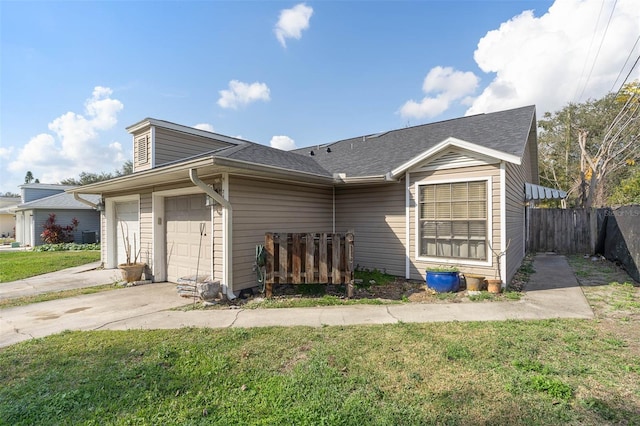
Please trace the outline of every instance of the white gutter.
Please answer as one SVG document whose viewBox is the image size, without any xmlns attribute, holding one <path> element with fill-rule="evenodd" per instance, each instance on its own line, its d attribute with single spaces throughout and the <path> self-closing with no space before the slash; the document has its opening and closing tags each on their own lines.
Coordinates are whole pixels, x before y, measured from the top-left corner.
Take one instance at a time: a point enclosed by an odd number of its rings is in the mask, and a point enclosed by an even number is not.
<svg viewBox="0 0 640 426">
<path fill-rule="evenodd" d="M 89 201 L 80 197 L 77 192 L 73 192 L 74 199 L 78 201 L 95 209 L 97 206 L 96 204 Z"/>
<path fill-rule="evenodd" d="M 223 265 L 224 269 L 223 286 L 223 290 L 228 299 L 232 300 L 236 298 L 232 291 L 233 285 L 232 264 L 232 252 L 233 248 L 232 243 L 232 207 L 228 200 L 218 193 L 211 187 L 198 178 L 197 169 L 191 168 L 189 171 L 189 176 L 191 181 L 208 195 L 221 205 L 226 213 L 226 220 L 224 220 L 224 248 Z"/>
</svg>

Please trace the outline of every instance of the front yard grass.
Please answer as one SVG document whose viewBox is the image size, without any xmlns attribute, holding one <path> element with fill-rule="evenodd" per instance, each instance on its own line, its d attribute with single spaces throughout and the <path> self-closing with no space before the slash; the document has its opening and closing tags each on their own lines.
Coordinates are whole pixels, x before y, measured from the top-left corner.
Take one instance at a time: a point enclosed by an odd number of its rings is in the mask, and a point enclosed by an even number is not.
<svg viewBox="0 0 640 426">
<path fill-rule="evenodd" d="M 100 260 L 100 251 L 71 251 L 49 252 L 15 251 L 9 251 L 7 252 L 0 252 L 0 283 L 14 281 L 46 273 L 82 265 Z"/>
<path fill-rule="evenodd" d="M 255 424 L 339 425 L 390 424 L 416 425 L 429 424 L 585 424 L 640 424 L 640 308 L 636 303 L 640 294 L 638 286 L 592 281 L 586 295 L 597 313 L 594 320 L 559 319 L 536 321 L 466 322 L 331 327 L 283 327 L 133 331 L 67 332 L 46 338 L 27 341 L 0 350 L 0 424 L 24 425 L 37 424 Z M 597 287 L 614 295 L 610 298 L 598 298 Z"/>
</svg>

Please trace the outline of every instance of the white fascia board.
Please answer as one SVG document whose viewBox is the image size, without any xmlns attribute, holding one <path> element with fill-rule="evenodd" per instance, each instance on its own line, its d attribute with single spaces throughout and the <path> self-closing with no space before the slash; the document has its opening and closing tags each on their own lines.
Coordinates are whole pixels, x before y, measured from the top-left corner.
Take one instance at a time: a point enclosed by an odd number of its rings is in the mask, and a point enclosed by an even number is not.
<svg viewBox="0 0 640 426">
<path fill-rule="evenodd" d="M 432 156 L 445 149 L 451 147 L 458 147 L 470 151 L 485 155 L 494 158 L 519 165 L 521 164 L 521 158 L 507 153 L 482 146 L 469 142 L 452 137 L 450 137 L 427 150 L 391 171 L 391 176 L 395 178 L 401 174 Z"/>
<path fill-rule="evenodd" d="M 147 118 L 126 128 L 127 131 L 132 134 L 141 130 L 149 126 L 153 126 L 167 129 L 189 134 L 217 140 L 236 145 L 247 142 L 243 140 L 199 129 L 162 120 Z"/>
</svg>

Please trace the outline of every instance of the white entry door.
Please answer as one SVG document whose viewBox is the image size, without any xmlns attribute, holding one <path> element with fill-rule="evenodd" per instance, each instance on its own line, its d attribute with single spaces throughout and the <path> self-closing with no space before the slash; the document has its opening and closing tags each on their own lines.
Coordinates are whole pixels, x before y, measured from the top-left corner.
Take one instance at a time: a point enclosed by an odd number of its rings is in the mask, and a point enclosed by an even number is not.
<svg viewBox="0 0 640 426">
<path fill-rule="evenodd" d="M 119 202 L 115 203 L 116 230 L 117 252 L 116 258 L 118 264 L 126 263 L 126 238 L 128 238 L 131 249 L 131 260 L 133 263 L 136 252 L 140 251 L 139 209 L 139 201 L 128 201 L 126 202 Z M 135 241 L 135 250 L 134 248 Z"/>
<path fill-rule="evenodd" d="M 194 276 L 211 275 L 212 247 L 211 208 L 205 205 L 205 194 L 178 196 L 165 198 L 166 246 L 167 281 L 176 283 L 179 278 Z"/>
</svg>

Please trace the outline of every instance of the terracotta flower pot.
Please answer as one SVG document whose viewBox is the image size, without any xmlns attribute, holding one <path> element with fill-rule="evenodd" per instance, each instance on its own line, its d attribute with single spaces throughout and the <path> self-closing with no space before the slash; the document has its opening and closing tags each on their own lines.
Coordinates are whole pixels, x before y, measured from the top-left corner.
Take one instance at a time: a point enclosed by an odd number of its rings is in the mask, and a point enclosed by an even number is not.
<svg viewBox="0 0 640 426">
<path fill-rule="evenodd" d="M 488 292 L 497 294 L 501 292 L 502 288 L 502 284 L 501 280 L 493 279 L 487 281 Z"/>
<path fill-rule="evenodd" d="M 144 271 L 145 265 L 144 263 L 138 263 L 134 264 L 121 264 L 117 267 L 122 271 L 123 280 L 129 283 L 141 280 L 143 271 Z"/>
<path fill-rule="evenodd" d="M 480 291 L 484 289 L 485 276 L 470 274 L 465 274 L 466 285 L 468 291 Z"/>
</svg>

